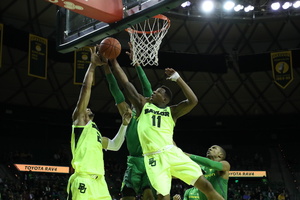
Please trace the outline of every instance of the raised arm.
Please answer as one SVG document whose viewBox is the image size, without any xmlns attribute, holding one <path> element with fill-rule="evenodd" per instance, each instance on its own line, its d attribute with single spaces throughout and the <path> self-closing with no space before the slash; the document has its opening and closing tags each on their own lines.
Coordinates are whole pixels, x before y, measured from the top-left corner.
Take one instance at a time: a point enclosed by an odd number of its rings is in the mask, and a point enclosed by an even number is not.
<svg viewBox="0 0 300 200">
<path fill-rule="evenodd" d="M 126 96 L 129 100 L 134 106 L 136 110 L 137 115 L 138 117 L 140 113 L 144 104 L 145 104 L 146 100 L 144 96 L 138 93 L 136 89 L 133 85 L 128 79 L 125 73 L 121 67 L 120 66 L 116 59 L 113 59 L 109 61 L 111 61 L 112 67 L 114 71 L 114 74 L 122 86 L 123 86 Z"/>
<path fill-rule="evenodd" d="M 188 85 L 173 68 L 167 68 L 166 67 L 165 72 L 168 77 L 167 79 L 171 80 L 176 82 L 181 89 L 187 99 L 180 102 L 179 104 L 171 106 L 172 111 L 172 115 L 175 122 L 179 117 L 180 117 L 188 113 L 196 106 L 198 102 L 198 98 L 197 97 L 193 91 Z"/>
<path fill-rule="evenodd" d="M 135 65 L 135 68 L 137 72 L 138 76 L 139 79 L 142 86 L 143 93 L 144 97 L 151 97 L 152 93 L 153 93 L 152 89 L 151 84 L 148 79 L 141 65 L 137 62 Z M 131 51 L 126 51 L 126 53 L 129 57 L 131 61 L 133 56 L 132 46 L 131 42 L 128 42 L 128 43 L 130 50 Z"/>
<path fill-rule="evenodd" d="M 142 67 L 143 66 L 138 65 L 136 66 L 135 67 L 135 68 L 137 72 L 140 82 L 141 83 L 144 97 L 151 97 L 151 96 L 153 92 L 151 86 L 151 84 L 148 79 Z"/>
<path fill-rule="evenodd" d="M 114 99 L 118 109 L 121 116 L 130 108 L 128 104 L 126 103 L 125 98 L 121 90 L 118 85 L 117 81 L 114 76 L 108 64 L 103 67 L 105 73 L 106 79 L 108 83 L 109 87 L 109 89 Z"/>
<path fill-rule="evenodd" d="M 88 104 L 90 99 L 91 93 L 92 84 L 94 79 L 95 68 L 98 66 L 105 64 L 106 62 L 97 55 L 96 51 L 96 47 L 94 47 L 90 49 L 91 55 L 91 62 L 86 72 L 82 85 L 76 107 L 73 112 L 72 117 L 74 124 L 81 125 L 85 125 L 85 119 L 84 119 Z"/>
</svg>

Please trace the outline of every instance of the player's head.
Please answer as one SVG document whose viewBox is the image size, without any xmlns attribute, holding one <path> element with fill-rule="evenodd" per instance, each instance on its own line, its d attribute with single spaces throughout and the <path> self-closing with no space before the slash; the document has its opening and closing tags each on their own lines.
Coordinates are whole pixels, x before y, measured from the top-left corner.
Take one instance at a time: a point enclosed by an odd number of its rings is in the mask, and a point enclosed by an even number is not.
<svg viewBox="0 0 300 200">
<path fill-rule="evenodd" d="M 167 105 L 172 99 L 172 93 L 170 89 L 166 86 L 164 86 L 164 85 L 160 87 L 155 90 L 150 98 L 151 102 L 155 104 L 163 105 Z"/>
<path fill-rule="evenodd" d="M 90 108 L 87 108 L 86 111 L 87 116 L 91 119 L 89 120 L 93 120 L 93 119 L 95 115 L 91 110 Z"/>
<path fill-rule="evenodd" d="M 214 145 L 210 147 L 207 152 L 207 157 L 212 159 L 215 160 L 225 160 L 226 158 L 226 152 L 221 146 L 217 145 Z"/>
</svg>

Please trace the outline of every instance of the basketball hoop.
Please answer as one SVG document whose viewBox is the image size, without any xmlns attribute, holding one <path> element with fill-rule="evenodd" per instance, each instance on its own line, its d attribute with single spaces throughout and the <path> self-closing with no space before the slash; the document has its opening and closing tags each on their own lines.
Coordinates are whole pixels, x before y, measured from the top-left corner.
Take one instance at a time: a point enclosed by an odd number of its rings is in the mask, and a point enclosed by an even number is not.
<svg viewBox="0 0 300 200">
<path fill-rule="evenodd" d="M 130 37 L 130 41 L 132 46 L 132 51 L 133 55 L 131 64 L 134 65 L 138 63 L 143 66 L 150 65 L 158 65 L 158 51 L 160 47 L 162 40 L 168 31 L 170 27 L 170 20 L 166 16 L 159 14 L 140 23 L 135 24 L 130 28 L 124 29 L 129 33 Z"/>
</svg>

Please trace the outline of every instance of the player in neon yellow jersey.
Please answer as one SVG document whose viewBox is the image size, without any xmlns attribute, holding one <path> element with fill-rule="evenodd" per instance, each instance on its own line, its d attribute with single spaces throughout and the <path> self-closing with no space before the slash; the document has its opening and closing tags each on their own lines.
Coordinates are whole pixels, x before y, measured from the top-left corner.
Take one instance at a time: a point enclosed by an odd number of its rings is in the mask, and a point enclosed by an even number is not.
<svg viewBox="0 0 300 200">
<path fill-rule="evenodd" d="M 112 140 L 104 136 L 103 138 L 95 122 L 93 122 L 94 117 L 94 113 L 87 107 L 90 99 L 93 80 L 96 67 L 104 65 L 108 62 L 96 54 L 96 47 L 91 48 L 91 62 L 88 68 L 83 81 L 78 101 L 72 116 L 73 122 L 72 129 L 71 144 L 72 156 L 73 156 L 71 164 L 75 171 L 73 175 L 69 178 L 68 185 L 68 200 L 88 200 L 111 200 L 111 198 L 104 175 L 105 169 L 104 171 L 103 149 L 117 151 L 121 146 L 124 140 L 126 130 L 131 118 L 131 109 L 127 110 L 122 117 L 122 124 L 117 134 Z"/>
<path fill-rule="evenodd" d="M 114 73 L 115 75 L 121 83 L 125 90 L 127 97 L 136 109 L 136 114 L 138 117 L 138 134 L 142 147 L 146 169 L 151 184 L 158 193 L 158 199 L 170 200 L 171 181 L 173 177 L 179 178 L 188 184 L 193 185 L 205 193 L 209 200 L 223 200 L 223 198 L 217 193 L 209 182 L 204 178 L 199 165 L 194 162 L 179 148 L 173 144 L 173 130 L 177 119 L 182 116 L 190 112 L 198 103 L 198 99 L 192 90 L 174 69 L 166 67 L 165 72 L 169 79 L 176 82 L 181 89 L 187 99 L 175 105 L 169 106 L 168 105 L 172 97 L 171 91 L 167 87 L 163 86 L 154 91 L 150 99 L 145 98 L 144 96 L 138 93 L 136 89 L 131 83 L 122 69 L 119 65 L 113 65 Z"/>
</svg>

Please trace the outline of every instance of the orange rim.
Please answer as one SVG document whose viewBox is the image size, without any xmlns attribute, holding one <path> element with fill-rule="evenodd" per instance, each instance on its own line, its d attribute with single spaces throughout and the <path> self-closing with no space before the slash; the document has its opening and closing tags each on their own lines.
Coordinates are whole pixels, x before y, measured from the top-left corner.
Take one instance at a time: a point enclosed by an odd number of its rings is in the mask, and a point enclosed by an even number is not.
<svg viewBox="0 0 300 200">
<path fill-rule="evenodd" d="M 169 17 L 168 19 L 165 15 L 159 14 L 158 15 L 151 17 L 154 18 L 155 18 L 167 21 L 168 23 L 169 24 L 165 27 L 161 29 L 153 31 L 141 31 L 130 28 L 124 29 L 128 32 L 131 33 L 146 34 L 151 34 L 160 32 L 165 30 L 170 27 L 170 22 Z"/>
</svg>

